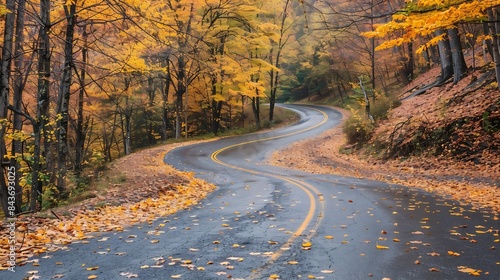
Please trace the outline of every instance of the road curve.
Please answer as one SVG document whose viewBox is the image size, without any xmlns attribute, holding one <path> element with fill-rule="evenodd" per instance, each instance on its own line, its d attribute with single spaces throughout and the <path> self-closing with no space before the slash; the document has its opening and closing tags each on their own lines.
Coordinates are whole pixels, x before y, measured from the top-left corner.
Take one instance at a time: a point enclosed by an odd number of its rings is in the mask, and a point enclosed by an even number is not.
<svg viewBox="0 0 500 280">
<path fill-rule="evenodd" d="M 295 141 L 315 136 L 338 124 L 342 115 L 336 111 L 326 107 L 299 105 L 280 105 L 296 112 L 301 116 L 300 122 L 286 128 L 182 147 L 169 152 L 164 160 L 178 169 L 195 172 L 197 176 L 217 185 L 218 189 L 197 206 L 169 217 L 161 218 L 153 224 L 145 224 L 131 228 L 124 232 L 102 234 L 107 238 L 105 242 L 91 241 L 87 244 L 72 244 L 65 250 L 51 254 L 50 258 L 40 258 L 38 268 L 28 265 L 18 268 L 16 273 L 0 272 L 0 279 L 23 279 L 29 270 L 37 270 L 41 279 L 50 279 L 56 275 L 64 275 L 64 279 L 88 279 L 89 275 L 95 275 L 102 279 L 228 279 L 448 279 L 484 279 L 500 279 L 499 222 L 487 209 L 477 209 L 421 191 L 384 183 L 332 175 L 318 175 L 266 165 L 266 158 L 273 152 Z M 85 268 L 99 266 L 94 272 Z"/>
</svg>

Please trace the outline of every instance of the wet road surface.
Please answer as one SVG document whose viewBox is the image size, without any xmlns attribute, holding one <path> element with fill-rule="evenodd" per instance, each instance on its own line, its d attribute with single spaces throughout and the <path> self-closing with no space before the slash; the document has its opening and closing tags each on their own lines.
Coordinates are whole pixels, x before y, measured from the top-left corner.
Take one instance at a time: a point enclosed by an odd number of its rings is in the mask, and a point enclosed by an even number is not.
<svg viewBox="0 0 500 280">
<path fill-rule="evenodd" d="M 500 279 L 500 223 L 488 209 L 477 209 L 421 191 L 379 182 L 331 175 L 317 175 L 266 165 L 265 160 L 273 152 L 295 141 L 317 135 L 339 123 L 341 116 L 337 111 L 325 107 L 285 105 L 301 115 L 301 121 L 290 127 L 268 132 L 222 139 L 218 141 L 177 148 L 166 155 L 165 162 L 181 170 L 194 172 L 200 177 L 218 186 L 217 190 L 195 207 L 168 217 L 160 218 L 155 223 L 138 225 L 117 233 L 104 233 L 85 244 L 71 244 L 65 250 L 37 257 L 39 266 L 34 266 L 30 263 L 16 269 L 16 273 L 0 271 L 0 279 L 23 279 L 35 271 L 38 279 L 53 279 L 56 275 L 66 279 L 87 279 L 96 275 L 100 279 L 375 279 Z"/>
</svg>

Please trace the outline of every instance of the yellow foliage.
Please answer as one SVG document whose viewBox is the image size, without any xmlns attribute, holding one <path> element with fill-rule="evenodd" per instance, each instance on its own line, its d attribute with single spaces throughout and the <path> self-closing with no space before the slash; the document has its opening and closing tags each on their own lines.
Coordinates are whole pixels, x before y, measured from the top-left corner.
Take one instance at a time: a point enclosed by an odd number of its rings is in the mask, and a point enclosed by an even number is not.
<svg viewBox="0 0 500 280">
<path fill-rule="evenodd" d="M 477 20 L 486 17 L 486 9 L 500 5 L 500 0 L 470 1 L 449 1 L 427 0 L 425 1 L 418 1 L 416 7 L 408 8 L 407 14 L 394 14 L 390 22 L 377 26 L 374 31 L 362 33 L 361 35 L 370 38 L 376 37 L 381 38 L 393 34 L 397 31 L 404 31 L 403 35 L 397 38 L 388 40 L 379 45 L 375 50 L 381 50 L 400 45 L 406 42 L 410 42 L 415 38 L 419 36 L 426 36 L 432 34 L 437 30 L 451 28 L 458 22 Z M 430 42 L 419 48 L 417 52 L 421 52 L 426 48 L 437 43 L 441 38 L 433 38 Z"/>
<path fill-rule="evenodd" d="M 0 17 L 1 17 L 5 15 L 10 12 L 6 7 L 4 4 L 0 4 Z"/>
<path fill-rule="evenodd" d="M 441 41 L 445 39 L 446 33 L 444 33 L 440 35 L 433 38 L 428 42 L 422 46 L 419 47 L 416 51 L 417 54 L 419 54 L 421 53 L 428 48 L 439 43 Z"/>
</svg>

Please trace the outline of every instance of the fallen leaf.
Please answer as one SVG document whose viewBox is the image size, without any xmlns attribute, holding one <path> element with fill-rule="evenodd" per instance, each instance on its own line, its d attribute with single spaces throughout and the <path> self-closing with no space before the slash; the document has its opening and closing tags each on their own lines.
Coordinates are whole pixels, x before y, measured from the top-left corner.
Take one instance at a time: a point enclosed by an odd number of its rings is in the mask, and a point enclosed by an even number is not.
<svg viewBox="0 0 500 280">
<path fill-rule="evenodd" d="M 176 279 L 180 279 L 182 275 L 178 274 L 180 275 L 171 275 L 171 278 Z"/>
<path fill-rule="evenodd" d="M 99 277 L 96 275 L 90 275 L 90 277 L 89 275 L 87 279 L 96 279 Z"/>
<path fill-rule="evenodd" d="M 448 251 L 448 255 L 452 256 L 456 256 L 457 257 L 461 255 L 457 252 L 449 251 Z"/>
<path fill-rule="evenodd" d="M 64 274 L 57 274 L 53 276 L 52 279 L 59 279 L 64 277 Z"/>
<path fill-rule="evenodd" d="M 390 248 L 388 246 L 384 246 L 376 244 L 376 248 L 379 250 L 387 250 Z"/>
<path fill-rule="evenodd" d="M 334 270 L 322 270 L 321 273 L 328 274 L 334 273 Z"/>
<path fill-rule="evenodd" d="M 98 269 L 100 267 L 97 266 L 93 266 L 95 267 L 89 267 L 85 269 L 88 271 L 93 271 Z"/>
<path fill-rule="evenodd" d="M 459 266 L 458 268 L 457 266 L 459 272 L 467 273 L 474 276 L 480 276 L 482 271 L 482 270 L 470 268 L 466 266 Z"/>
</svg>

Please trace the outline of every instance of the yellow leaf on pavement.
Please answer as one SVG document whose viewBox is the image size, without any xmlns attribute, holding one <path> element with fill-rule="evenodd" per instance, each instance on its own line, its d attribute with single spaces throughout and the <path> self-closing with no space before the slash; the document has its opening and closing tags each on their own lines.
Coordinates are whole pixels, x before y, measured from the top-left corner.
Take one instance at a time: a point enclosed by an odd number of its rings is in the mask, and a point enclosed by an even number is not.
<svg viewBox="0 0 500 280">
<path fill-rule="evenodd" d="M 307 248 L 312 246 L 312 243 L 309 241 L 305 242 L 302 244 L 302 247 L 306 247 Z"/>
<path fill-rule="evenodd" d="M 378 245 L 378 244 L 377 242 L 376 247 L 377 249 L 382 250 L 387 250 L 390 248 L 387 246 Z"/>
</svg>

